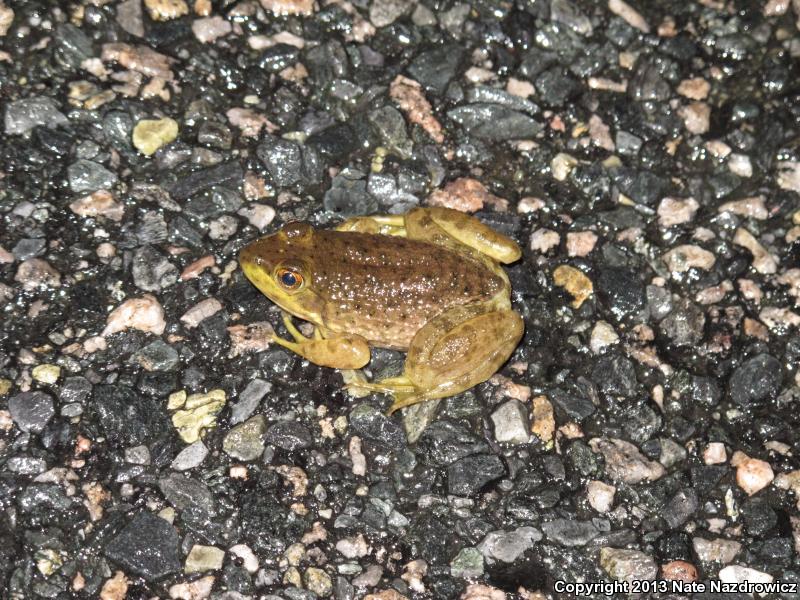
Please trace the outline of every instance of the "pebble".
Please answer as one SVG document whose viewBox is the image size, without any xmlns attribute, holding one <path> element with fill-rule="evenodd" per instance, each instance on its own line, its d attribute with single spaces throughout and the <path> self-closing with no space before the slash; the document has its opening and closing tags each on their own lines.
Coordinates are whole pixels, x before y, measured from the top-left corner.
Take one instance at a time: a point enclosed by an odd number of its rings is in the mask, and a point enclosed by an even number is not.
<svg viewBox="0 0 800 600">
<path fill-rule="evenodd" d="M 49 394 L 39 391 L 29 391 L 20 393 L 9 398 L 8 403 L 8 409 L 15 425 L 23 432 L 37 433 L 42 432 L 55 413 L 53 398 Z"/>
<path fill-rule="evenodd" d="M 541 527 L 544 534 L 548 539 L 560 545 L 572 547 L 580 546 L 584 546 L 596 537 L 600 533 L 591 521 L 580 521 L 569 519 L 554 519 L 554 520 L 542 523 Z"/>
<path fill-rule="evenodd" d="M 658 573 L 658 567 L 652 556 L 638 550 L 603 547 L 600 551 L 600 565 L 609 575 L 613 579 L 619 581 L 654 581 Z"/>
<path fill-rule="evenodd" d="M 690 134 L 701 135 L 707 133 L 710 128 L 711 107 L 706 102 L 693 102 L 688 105 L 680 108 L 677 113 L 682 117 L 685 127 Z"/>
<path fill-rule="evenodd" d="M 699 207 L 698 202 L 693 198 L 681 198 L 665 197 L 660 201 L 657 211 L 659 218 L 659 223 L 664 227 L 669 227 L 689 222 L 694 219 L 696 213 Z"/>
<path fill-rule="evenodd" d="M 192 574 L 221 569 L 224 561 L 225 553 L 223 550 L 214 546 L 210 546 L 195 544 L 191 549 L 185 561 L 184 569 L 183 570 L 185 574 Z"/>
<path fill-rule="evenodd" d="M 253 574 L 257 572 L 259 568 L 259 560 L 251 548 L 244 544 L 238 544 L 231 547 L 228 551 L 234 556 L 240 559 L 244 568 L 248 573 Z"/>
<path fill-rule="evenodd" d="M 216 579 L 212 574 L 189 582 L 177 583 L 170 586 L 168 591 L 171 598 L 175 600 L 204 600 L 210 596 Z"/>
<path fill-rule="evenodd" d="M 552 442 L 555 432 L 555 420 L 553 406 L 546 396 L 538 396 L 532 399 L 532 415 L 533 423 L 530 431 L 541 440 L 544 444 L 548 445 Z"/>
<path fill-rule="evenodd" d="M 45 260 L 37 258 L 31 258 L 22 262 L 18 267 L 13 280 L 21 284 L 23 289 L 27 291 L 36 291 L 42 288 L 56 288 L 61 286 L 61 274 Z"/>
<path fill-rule="evenodd" d="M 148 582 L 153 582 L 181 570 L 180 540 L 174 527 L 163 519 L 146 511 L 136 514 L 126 526 L 109 541 L 105 548 L 104 552 L 107 557 L 124 568 L 126 572 L 138 575 Z"/>
<path fill-rule="evenodd" d="M 704 100 L 707 98 L 710 91 L 710 84 L 704 79 L 699 77 L 689 79 L 685 79 L 680 82 L 677 88 L 677 92 L 681 95 L 691 100 L 700 101 Z"/>
<path fill-rule="evenodd" d="M 144 0 L 144 4 L 151 19 L 155 21 L 166 21 L 176 19 L 189 13 L 189 8 L 185 0 Z"/>
<path fill-rule="evenodd" d="M 485 186 L 477 180 L 469 178 L 461 178 L 449 183 L 441 190 L 436 190 L 428 196 L 427 203 L 431 206 L 440 206 L 470 213 L 481 210 L 486 203 L 494 204 L 500 199 L 488 192 Z"/>
<path fill-rule="evenodd" d="M 619 336 L 611 325 L 605 321 L 598 321 L 592 329 L 590 341 L 590 347 L 593 353 L 600 354 L 606 348 L 619 342 Z"/>
<path fill-rule="evenodd" d="M 232 404 L 230 422 L 233 425 L 243 422 L 251 416 L 267 393 L 272 389 L 272 383 L 259 378 L 250 381 L 246 387 L 238 396 L 238 400 Z"/>
<path fill-rule="evenodd" d="M 750 178 L 753 174 L 752 162 L 748 156 L 743 154 L 734 153 L 729 156 L 728 161 L 728 167 L 732 174 L 745 178 Z"/>
<path fill-rule="evenodd" d="M 777 180 L 779 187 L 800 193 L 800 161 L 783 161 L 776 164 L 776 172 L 778 173 Z"/>
<path fill-rule="evenodd" d="M 197 40 L 203 43 L 213 43 L 218 39 L 231 33 L 233 27 L 231 23 L 221 16 L 218 15 L 194 20 L 192 24 L 192 30 Z"/>
<path fill-rule="evenodd" d="M 761 584 L 772 583 L 775 579 L 769 574 L 752 568 L 739 565 L 730 565 L 720 570 L 718 576 L 720 581 L 724 583 L 732 583 L 737 584 L 747 582 L 751 584 Z"/>
<path fill-rule="evenodd" d="M 666 472 L 664 468 L 660 463 L 648 460 L 639 450 L 636 446 L 627 441 L 613 438 L 594 438 L 589 441 L 589 445 L 594 452 L 602 454 L 605 460 L 607 473 L 612 479 L 631 484 L 635 484 L 644 481 L 654 481 L 661 478 Z"/>
<path fill-rule="evenodd" d="M 697 581 L 698 577 L 698 573 L 696 567 L 692 564 L 688 562 L 680 560 L 675 560 L 661 566 L 661 574 L 663 579 L 675 581 L 692 582 Z"/>
<path fill-rule="evenodd" d="M 313 14 L 314 10 L 314 4 L 313 0 L 260 0 L 261 6 L 266 10 L 272 13 L 276 16 L 303 15 L 307 16 Z"/>
<path fill-rule="evenodd" d="M 718 538 L 710 540 L 700 537 L 694 537 L 692 540 L 694 550 L 699 560 L 708 563 L 717 562 L 723 564 L 727 564 L 733 561 L 736 556 L 741 550 L 742 546 L 739 542 L 722 538 Z"/>
<path fill-rule="evenodd" d="M 307 589 L 319 597 L 326 597 L 332 594 L 333 588 L 332 580 L 328 574 L 322 569 L 310 567 L 304 572 L 304 582 Z"/>
<path fill-rule="evenodd" d="M 253 203 L 240 209 L 237 213 L 247 219 L 250 224 L 261 232 L 273 221 L 276 215 L 275 209 L 268 205 Z"/>
<path fill-rule="evenodd" d="M 215 298 L 207 298 L 194 305 L 179 318 L 187 328 L 192 329 L 196 327 L 203 321 L 223 310 L 224 307 L 220 301 Z"/>
<path fill-rule="evenodd" d="M 184 471 L 189 470 L 198 466 L 203 462 L 208 454 L 208 449 L 202 441 L 198 440 L 185 448 L 174 458 L 171 464 L 172 469 L 178 471 Z"/>
<path fill-rule="evenodd" d="M 33 368 L 31 374 L 34 379 L 40 383 L 52 385 L 56 384 L 61 374 L 61 367 L 53 364 L 42 364 Z"/>
<path fill-rule="evenodd" d="M 107 580 L 104 584 L 100 592 L 100 600 L 125 600 L 128 591 L 128 587 L 130 582 L 122 571 L 116 571 L 113 577 Z"/>
<path fill-rule="evenodd" d="M 177 138 L 179 131 L 178 123 L 173 119 L 166 117 L 161 119 L 146 119 L 139 121 L 133 129 L 132 136 L 132 142 L 135 148 L 146 156 L 151 156 L 161 147 L 172 142 Z"/>
<path fill-rule="evenodd" d="M 481 577 L 484 572 L 484 563 L 483 556 L 478 548 L 470 547 L 466 547 L 461 550 L 450 563 L 450 575 L 455 578 L 470 579 Z"/>
<path fill-rule="evenodd" d="M 6 6 L 4 2 L 0 1 L 0 37 L 4 37 L 7 33 L 11 26 L 13 22 L 15 13 L 11 8 Z"/>
<path fill-rule="evenodd" d="M 141 297 L 127 300 L 111 312 L 107 319 L 106 326 L 101 335 L 105 337 L 129 328 L 160 335 L 164 332 L 166 325 L 163 309 L 155 297 L 149 294 L 145 294 Z"/>
<path fill-rule="evenodd" d="M 758 459 L 746 457 L 740 461 L 734 461 L 736 454 L 731 461 L 731 465 L 736 467 L 736 478 L 737 484 L 748 496 L 752 496 L 768 486 L 774 478 L 774 474 L 770 464 L 765 461 Z"/>
<path fill-rule="evenodd" d="M 55 127 L 68 124 L 68 120 L 60 110 L 55 100 L 44 96 L 34 96 L 10 102 L 6 106 L 4 122 L 6 135 L 17 135 L 24 134 L 39 126 Z M 0 30 L 3 26 L 2 23 L 4 18 L 8 18 L 9 14 L 13 16 L 13 11 L 9 13 L 10 8 L 0 11 Z"/>
<path fill-rule="evenodd" d="M 779 361 L 774 357 L 765 353 L 761 353 L 741 363 L 734 371 L 730 378 L 728 387 L 731 399 L 738 405 L 744 407 L 761 406 L 777 396 L 781 388 L 783 377 L 783 370 Z"/>
<path fill-rule="evenodd" d="M 749 250 L 753 256 L 752 266 L 758 272 L 764 274 L 773 274 L 777 272 L 778 266 L 778 259 L 769 253 L 749 231 L 742 227 L 738 227 L 733 238 L 733 243 Z"/>
<path fill-rule="evenodd" d="M 338 552 L 342 554 L 345 558 L 350 559 L 360 558 L 366 556 L 369 552 L 369 546 L 361 533 L 354 537 L 343 538 L 336 543 L 336 548 Z"/>
<path fill-rule="evenodd" d="M 727 460 L 727 455 L 725 445 L 720 442 L 710 442 L 703 451 L 703 457 L 704 463 L 708 465 L 719 464 L 724 464 Z"/>
<path fill-rule="evenodd" d="M 172 370 L 179 364 L 180 360 L 177 350 L 162 340 L 159 339 L 152 342 L 135 353 L 131 358 L 148 371 L 167 371 Z"/>
<path fill-rule="evenodd" d="M 263 415 L 257 415 L 232 428 L 225 436 L 223 440 L 223 451 L 230 456 L 238 460 L 247 461 L 253 461 L 261 456 L 265 448 L 266 421 Z"/>
<path fill-rule="evenodd" d="M 593 509 L 602 514 L 609 512 L 613 506 L 614 499 L 616 491 L 616 487 L 597 480 L 588 481 L 587 488 L 587 498 L 589 503 Z"/>
<path fill-rule="evenodd" d="M 737 200 L 726 202 L 720 205 L 718 209 L 719 213 L 728 212 L 745 217 L 760 220 L 768 219 L 769 213 L 765 205 L 765 196 L 753 196 Z"/>
<path fill-rule="evenodd" d="M 574 168 L 579 164 L 576 158 L 564 153 L 559 153 L 551 160 L 551 171 L 554 178 L 558 181 L 565 181 Z"/>
<path fill-rule="evenodd" d="M 447 485 L 449 494 L 459 496 L 470 496 L 476 494 L 489 483 L 502 477 L 506 472 L 503 462 L 495 455 L 480 454 L 462 458 L 449 465 L 447 469 Z"/>
<path fill-rule="evenodd" d="M 524 444 L 528 442 L 529 436 L 529 426 L 527 410 L 523 404 L 517 400 L 509 400 L 495 409 L 491 416 L 494 426 L 495 439 L 500 443 L 508 443 L 512 445 Z"/>
<path fill-rule="evenodd" d="M 87 192 L 95 192 L 99 190 L 110 188 L 117 182 L 117 175 L 100 164 L 91 160 L 83 159 L 79 159 L 68 166 L 67 175 L 71 191 L 78 193 Z"/>
<path fill-rule="evenodd" d="M 78 199 L 69 204 L 71 211 L 80 216 L 87 217 L 103 217 L 119 223 L 124 215 L 124 205 L 116 201 L 112 193 L 106 190 L 99 190 L 91 194 Z"/>
<path fill-rule="evenodd" d="M 683 273 L 693 268 L 705 270 L 710 270 L 714 265 L 716 261 L 714 254 L 696 245 L 680 245 L 663 254 L 662 259 L 672 273 Z"/>
<path fill-rule="evenodd" d="M 215 389 L 205 393 L 188 395 L 180 404 L 184 409 L 174 411 L 171 419 L 182 440 L 188 444 L 198 441 L 203 431 L 215 427 L 217 423 L 217 416 L 224 406 L 227 400 L 224 390 Z M 170 396 L 171 401 L 174 395 Z M 172 408 L 171 404 L 168 408 Z"/>
<path fill-rule="evenodd" d="M 508 563 L 513 563 L 536 543 L 542 539 L 542 533 L 534 527 L 521 527 L 511 531 L 498 530 L 489 532 L 479 544 L 478 548 L 488 562 L 497 561 Z"/>
<path fill-rule="evenodd" d="M 531 250 L 540 252 L 541 254 L 545 254 L 553 248 L 557 247 L 560 243 L 560 237 L 557 232 L 543 228 L 539 228 L 531 234 L 529 245 Z"/>
<path fill-rule="evenodd" d="M 167 256 L 157 250 L 155 246 L 148 244 L 137 249 L 134 254 L 131 268 L 131 272 L 135 285 L 143 291 L 158 292 L 173 285 L 177 282 L 179 274 L 177 267 L 170 262 Z"/>
<path fill-rule="evenodd" d="M 628 24 L 644 33 L 649 33 L 650 29 L 649 25 L 642 15 L 632 7 L 622 0 L 609 0 L 608 5 L 610 11 L 625 20 Z"/>
<path fill-rule="evenodd" d="M 591 281 L 583 272 L 576 268 L 568 265 L 559 265 L 553 272 L 553 281 L 556 286 L 564 288 L 573 298 L 571 306 L 576 309 L 580 308 L 584 301 L 592 295 L 593 291 L 593 285 Z"/>
<path fill-rule="evenodd" d="M 591 253 L 597 243 L 598 237 L 594 232 L 587 231 L 581 232 L 568 232 L 566 238 L 566 244 L 567 252 L 570 257 L 584 257 Z"/>
</svg>

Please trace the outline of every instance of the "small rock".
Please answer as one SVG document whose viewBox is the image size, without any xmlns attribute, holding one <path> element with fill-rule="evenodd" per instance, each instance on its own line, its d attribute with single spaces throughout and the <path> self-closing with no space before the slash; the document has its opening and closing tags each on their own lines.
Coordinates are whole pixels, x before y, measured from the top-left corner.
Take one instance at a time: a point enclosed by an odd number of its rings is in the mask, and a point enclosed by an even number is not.
<svg viewBox="0 0 800 600">
<path fill-rule="evenodd" d="M 209 597 L 216 579 L 212 574 L 189 582 L 174 584 L 169 587 L 169 596 L 174 600 L 204 600 Z"/>
<path fill-rule="evenodd" d="M 179 318 L 188 329 L 196 328 L 202 321 L 212 316 L 220 311 L 224 308 L 221 302 L 215 298 L 206 298 L 192 307 Z"/>
<path fill-rule="evenodd" d="M 225 555 L 224 551 L 214 546 L 197 545 L 196 543 L 191 549 L 186 559 L 184 567 L 184 573 L 189 574 L 199 573 L 212 570 L 217 570 L 222 568 Z"/>
<path fill-rule="evenodd" d="M 80 159 L 69 165 L 67 172 L 70 188 L 74 192 L 78 193 L 85 192 L 94 192 L 112 187 L 117 181 L 117 175 L 100 164 L 86 159 Z"/>
<path fill-rule="evenodd" d="M 148 512 L 140 512 L 105 546 L 105 556 L 122 566 L 126 571 L 140 576 L 148 582 L 152 582 L 179 571 L 181 562 L 180 540 L 174 528 L 165 520 Z"/>
<path fill-rule="evenodd" d="M 272 384 L 262 379 L 256 378 L 249 382 L 245 389 L 239 395 L 238 399 L 231 407 L 231 412 L 230 423 L 234 425 L 242 422 L 249 418 L 256 409 L 263 398 L 272 389 Z"/>
<path fill-rule="evenodd" d="M 548 539 L 564 546 L 574 547 L 579 546 L 585 546 L 600 533 L 596 527 L 589 521 L 580 521 L 568 519 L 556 519 L 543 523 L 541 527 L 544 534 Z"/>
<path fill-rule="evenodd" d="M 489 532 L 477 547 L 488 561 L 496 560 L 507 563 L 512 563 L 537 542 L 542 539 L 542 533 L 533 527 L 521 527 L 509 532 L 501 530 Z"/>
<path fill-rule="evenodd" d="M 37 381 L 45 384 L 54 385 L 60 377 L 61 369 L 58 365 L 50 364 L 44 364 L 42 365 L 38 365 L 32 369 L 31 376 Z"/>
<path fill-rule="evenodd" d="M 694 537 L 692 541 L 694 550 L 698 558 L 705 563 L 717 562 L 724 564 L 732 562 L 741 549 L 741 544 L 737 541 L 720 538 L 709 540 L 699 537 Z"/>
<path fill-rule="evenodd" d="M 753 175 L 753 169 L 751 160 L 747 155 L 735 153 L 729 156 L 728 161 L 728 167 L 731 172 L 739 177 L 748 178 Z"/>
<path fill-rule="evenodd" d="M 753 196 L 737 200 L 726 202 L 719 206 L 718 212 L 728 212 L 749 218 L 764 220 L 768 218 L 769 213 L 765 205 L 765 196 Z"/>
<path fill-rule="evenodd" d="M 14 11 L 9 7 L 5 6 L 4 2 L 0 1 L 0 37 L 4 37 L 6 35 L 12 24 L 14 19 Z"/>
<path fill-rule="evenodd" d="M 242 561 L 242 565 L 248 573 L 253 574 L 257 572 L 259 568 L 259 560 L 250 547 L 244 544 L 238 544 L 229 548 L 229 552 L 238 558 Z"/>
<path fill-rule="evenodd" d="M 722 442 L 712 442 L 707 445 L 703 452 L 703 457 L 704 463 L 708 465 L 717 464 L 724 464 L 727 460 L 727 456 L 725 446 Z"/>
<path fill-rule="evenodd" d="M 124 205 L 115 200 L 113 194 L 106 190 L 100 190 L 74 201 L 70 204 L 70 208 L 75 214 L 85 217 L 104 217 L 116 222 L 120 222 L 124 215 Z"/>
<path fill-rule="evenodd" d="M 455 578 L 472 579 L 482 576 L 484 572 L 484 563 L 482 554 L 477 548 L 471 547 L 467 547 L 462 549 L 454 559 L 450 562 L 450 575 Z"/>
<path fill-rule="evenodd" d="M 653 558 L 646 553 L 636 550 L 602 547 L 600 551 L 600 565 L 612 578 L 618 581 L 626 581 L 631 582 L 636 580 L 645 581 L 651 581 L 655 579 L 658 572 L 658 568 Z"/>
<path fill-rule="evenodd" d="M 266 421 L 263 415 L 256 415 L 243 423 L 232 428 L 226 435 L 223 441 L 223 451 L 230 456 L 236 459 L 244 461 L 251 461 L 260 457 L 264 451 L 265 445 Z"/>
<path fill-rule="evenodd" d="M 774 478 L 774 474 L 770 464 L 763 460 L 752 458 L 746 458 L 738 463 L 736 475 L 737 485 L 746 493 L 751 496 L 763 489 L 771 483 Z"/>
<path fill-rule="evenodd" d="M 8 399 L 8 408 L 12 419 L 19 429 L 25 432 L 38 433 L 42 431 L 55 414 L 53 399 L 50 395 L 40 391 L 30 391 L 20 393 Z"/>
<path fill-rule="evenodd" d="M 291 451 L 311 447 L 314 440 L 311 432 L 306 426 L 299 422 L 295 421 L 281 421 L 269 427 L 266 433 L 266 442 L 274 446 Z"/>
<path fill-rule="evenodd" d="M 719 580 L 724 583 L 733 583 L 737 584 L 741 583 L 760 584 L 772 583 L 774 579 L 772 575 L 748 567 L 737 565 L 730 565 L 720 570 L 719 575 Z"/>
<path fill-rule="evenodd" d="M 163 309 L 154 296 L 146 293 L 144 296 L 127 300 L 109 314 L 106 326 L 101 335 L 106 336 L 131 328 L 160 335 L 164 332 L 166 325 Z"/>
<path fill-rule="evenodd" d="M 635 28 L 644 33 L 649 33 L 650 29 L 649 25 L 642 15 L 632 7 L 622 0 L 609 0 L 608 5 L 609 10 L 627 22 L 630 26 Z"/>
<path fill-rule="evenodd" d="M 555 421 L 553 407 L 551 403 L 546 396 L 536 396 L 532 402 L 532 413 L 533 423 L 530 431 L 539 438 L 543 443 L 548 444 L 552 442 L 555 432 Z"/>
<path fill-rule="evenodd" d="M 260 0 L 261 6 L 266 10 L 271 12 L 276 16 L 301 15 L 311 15 L 314 11 L 314 4 L 313 0 Z"/>
<path fill-rule="evenodd" d="M 710 252 L 696 245 L 681 245 L 674 248 L 663 255 L 662 259 L 669 269 L 674 273 L 683 273 L 692 268 L 698 268 L 704 270 L 710 270 L 715 264 L 715 256 Z"/>
<path fill-rule="evenodd" d="M 128 591 L 129 581 L 122 571 L 117 571 L 114 576 L 106 581 L 105 582 L 100 592 L 100 600 L 125 600 Z"/>
<path fill-rule="evenodd" d="M 305 572 L 304 577 L 304 582 L 307 589 L 319 597 L 325 597 L 330 596 L 333 590 L 333 586 L 331 578 L 324 570 L 310 566 Z"/>
<path fill-rule="evenodd" d="M 192 24 L 192 30 L 196 38 L 202 44 L 214 42 L 219 38 L 228 35 L 233 29 L 232 24 L 222 16 L 216 15 L 209 17 L 194 20 Z"/>
<path fill-rule="evenodd" d="M 710 125 L 711 108 L 706 102 L 692 102 L 687 106 L 683 107 L 678 110 L 678 114 L 684 119 L 684 125 L 689 133 L 697 135 L 705 134 L 709 131 Z"/>
<path fill-rule="evenodd" d="M 171 263 L 167 257 L 153 246 L 148 244 L 137 249 L 133 257 L 131 272 L 135 284 L 140 290 L 158 292 L 173 285 L 178 281 L 179 272 L 176 266 Z"/>
<path fill-rule="evenodd" d="M 425 97 L 421 86 L 418 82 L 398 74 L 390 86 L 390 96 L 397 104 L 412 124 L 417 124 L 436 142 L 440 144 L 444 142 L 444 137 L 441 125 L 433 114 L 432 106 Z"/>
<path fill-rule="evenodd" d="M 558 181 L 565 181 L 574 168 L 579 164 L 576 158 L 564 153 L 559 153 L 551 160 L 551 171 L 554 178 Z"/>
<path fill-rule="evenodd" d="M 447 477 L 448 493 L 459 496 L 470 496 L 476 494 L 489 483 L 503 476 L 507 472 L 503 463 L 496 455 L 479 454 L 465 457 L 450 464 L 447 469 Z"/>
<path fill-rule="evenodd" d="M 22 285 L 23 289 L 27 291 L 35 291 L 41 288 L 53 288 L 60 287 L 61 283 L 61 274 L 46 261 L 38 258 L 30 258 L 19 265 L 15 274 L 14 280 Z"/>
<path fill-rule="evenodd" d="M 606 470 L 612 479 L 624 481 L 629 484 L 635 484 L 646 480 L 653 481 L 662 477 L 666 472 L 663 466 L 658 462 L 650 461 L 632 444 L 624 440 L 612 438 L 593 438 L 588 442 L 594 452 L 603 454 L 606 462 Z"/>
<path fill-rule="evenodd" d="M 706 80 L 701 77 L 696 77 L 694 78 L 682 80 L 677 87 L 677 92 L 681 95 L 691 100 L 700 101 L 704 100 L 707 98 L 710 91 L 710 85 Z"/>
<path fill-rule="evenodd" d="M 271 206 L 257 203 L 252 203 L 240 209 L 237 213 L 246 218 L 251 225 L 260 231 L 263 231 L 274 219 L 276 215 L 275 211 Z"/>
<path fill-rule="evenodd" d="M 501 405 L 492 413 L 491 418 L 494 425 L 495 439 L 501 443 L 509 443 L 513 445 L 528 443 L 529 435 L 528 414 L 524 405 L 517 400 L 511 400 Z"/>
<path fill-rule="evenodd" d="M 671 529 L 677 529 L 687 521 L 697 510 L 699 506 L 699 500 L 696 492 L 690 488 L 678 491 L 666 504 L 662 510 L 661 515 Z"/>
<path fill-rule="evenodd" d="M 133 129 L 132 140 L 134 147 L 146 156 L 151 156 L 161 147 L 172 142 L 177 138 L 179 131 L 178 123 L 173 119 L 167 117 L 154 120 L 146 119 L 139 121 Z"/>
<path fill-rule="evenodd" d="M 69 123 L 68 119 L 62 114 L 55 100 L 51 98 L 42 96 L 36 96 L 10 102 L 6 105 L 5 118 L 5 135 L 16 135 L 23 134 L 38 126 L 45 126 L 51 128 L 55 128 Z M 5 19 L 12 18 L 14 13 L 0 4 L 0 31 L 4 28 Z"/>
<path fill-rule="evenodd" d="M 573 298 L 571 306 L 576 309 L 580 308 L 584 301 L 592 295 L 593 291 L 593 285 L 591 281 L 583 272 L 576 268 L 568 265 L 559 265 L 553 272 L 553 281 L 556 286 L 564 288 Z"/>
<path fill-rule="evenodd" d="M 581 232 L 568 232 L 566 238 L 566 246 L 568 255 L 572 257 L 584 257 L 591 253 L 597 243 L 598 237 L 594 232 L 587 231 Z"/>
<path fill-rule="evenodd" d="M 619 336 L 611 325 L 605 321 L 598 321 L 595 325 L 591 333 L 590 343 L 590 347 L 593 353 L 600 354 L 606 348 L 615 344 L 619 341 Z"/>
<path fill-rule="evenodd" d="M 539 228 L 531 234 L 529 246 L 530 245 L 531 250 L 540 252 L 542 254 L 546 254 L 551 249 L 558 246 L 560 243 L 560 237 L 557 232 L 543 228 Z"/>
<path fill-rule="evenodd" d="M 185 448 L 175 457 L 171 464 L 172 469 L 178 471 L 183 471 L 191 469 L 201 464 L 208 454 L 208 449 L 200 439 Z"/>
<path fill-rule="evenodd" d="M 484 185 L 475 179 L 465 178 L 460 178 L 449 183 L 441 190 L 435 190 L 428 198 L 427 203 L 432 206 L 441 206 L 465 212 L 475 212 L 481 210 L 486 203 L 494 204 L 502 200 L 488 192 Z"/>
<path fill-rule="evenodd" d="M 175 411 L 172 416 L 172 422 L 182 439 L 189 444 L 196 442 L 204 430 L 216 427 L 216 417 L 226 403 L 226 395 L 223 389 L 216 389 L 204 394 L 193 394 L 187 397 L 183 403 L 183 409 Z"/>
<path fill-rule="evenodd" d="M 151 19 L 155 21 L 166 21 L 178 18 L 189 13 L 189 8 L 185 0 L 144 0 L 144 4 Z"/>
<path fill-rule="evenodd" d="M 737 404 L 745 407 L 762 405 L 778 395 L 782 385 L 783 375 L 783 369 L 780 361 L 768 354 L 762 353 L 743 362 L 731 375 L 728 388 L 731 399 Z"/>
<path fill-rule="evenodd" d="M 694 217 L 699 207 L 698 202 L 693 198 L 681 198 L 665 197 L 661 201 L 658 207 L 657 212 L 659 216 L 659 223 L 664 227 L 669 227 L 691 221 Z"/>
<path fill-rule="evenodd" d="M 613 502 L 616 491 L 615 487 L 598 480 L 592 480 L 587 485 L 587 498 L 589 503 L 593 509 L 602 514 L 610 511 L 613 506 Z"/>
<path fill-rule="evenodd" d="M 752 266 L 760 273 L 767 274 L 772 274 L 777 272 L 778 264 L 778 259 L 769 253 L 750 232 L 742 227 L 739 227 L 736 231 L 733 238 L 733 243 L 749 250 L 753 256 Z"/>
<path fill-rule="evenodd" d="M 692 564 L 685 561 L 675 560 L 661 566 L 661 570 L 662 578 L 667 580 L 680 581 L 688 583 L 697 581 L 698 577 L 698 573 L 696 567 Z"/>
</svg>

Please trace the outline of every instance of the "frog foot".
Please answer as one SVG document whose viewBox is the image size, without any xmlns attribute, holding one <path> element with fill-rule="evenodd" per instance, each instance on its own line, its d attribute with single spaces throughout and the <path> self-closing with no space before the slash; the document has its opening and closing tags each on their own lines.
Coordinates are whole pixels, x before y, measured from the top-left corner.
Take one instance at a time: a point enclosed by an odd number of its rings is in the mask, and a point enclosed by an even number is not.
<svg viewBox="0 0 800 600">
<path fill-rule="evenodd" d="M 426 400 L 427 398 L 411 381 L 407 376 L 398 376 L 381 380 L 376 382 L 358 381 L 351 381 L 346 384 L 346 387 L 350 393 L 361 395 L 372 393 L 380 393 L 390 395 L 394 398 L 394 402 L 388 410 L 386 414 L 390 415 L 398 410 Z"/>
<path fill-rule="evenodd" d="M 357 335 L 324 337 L 318 327 L 314 330 L 314 338 L 305 337 L 292 323 L 291 316 L 284 312 L 283 317 L 284 325 L 295 341 L 290 341 L 280 337 L 276 333 L 271 336 L 272 341 L 303 357 L 313 363 L 322 366 L 339 369 L 358 369 L 366 365 L 370 358 L 370 351 L 367 341 L 362 337 Z"/>
</svg>

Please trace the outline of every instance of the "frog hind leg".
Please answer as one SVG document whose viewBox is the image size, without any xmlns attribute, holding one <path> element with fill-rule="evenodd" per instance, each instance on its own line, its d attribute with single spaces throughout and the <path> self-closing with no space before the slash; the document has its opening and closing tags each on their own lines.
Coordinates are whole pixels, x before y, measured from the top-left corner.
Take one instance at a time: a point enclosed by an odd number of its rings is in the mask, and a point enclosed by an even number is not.
<svg viewBox="0 0 800 600">
<path fill-rule="evenodd" d="M 433 319 L 417 332 L 410 345 L 402 376 L 386 379 L 367 385 L 367 389 L 393 395 L 395 401 L 389 410 L 390 414 L 398 409 L 431 399 L 447 397 L 460 393 L 488 379 L 508 360 L 524 334 L 524 323 L 519 314 L 511 310 L 498 309 L 481 304 L 452 307 Z"/>
<path fill-rule="evenodd" d="M 355 232 L 389 235 L 406 237 L 405 220 L 403 215 L 375 215 L 349 218 L 334 228 L 338 231 Z"/>
<path fill-rule="evenodd" d="M 319 329 L 315 329 L 314 338 L 307 338 L 292 323 L 291 316 L 283 312 L 283 324 L 295 341 L 290 341 L 273 334 L 272 341 L 292 351 L 313 363 L 321 366 L 339 369 L 360 369 L 370 361 L 370 351 L 367 341 L 362 337 L 357 335 L 324 337 Z"/>
<path fill-rule="evenodd" d="M 426 208 L 415 208 L 405 215 L 406 232 L 409 238 L 422 240 L 456 249 L 460 246 L 466 246 L 499 262 L 506 264 L 514 262 L 521 257 L 521 249 L 515 241 L 491 228 L 472 216 L 456 210 L 442 207 L 428 207 Z"/>
</svg>

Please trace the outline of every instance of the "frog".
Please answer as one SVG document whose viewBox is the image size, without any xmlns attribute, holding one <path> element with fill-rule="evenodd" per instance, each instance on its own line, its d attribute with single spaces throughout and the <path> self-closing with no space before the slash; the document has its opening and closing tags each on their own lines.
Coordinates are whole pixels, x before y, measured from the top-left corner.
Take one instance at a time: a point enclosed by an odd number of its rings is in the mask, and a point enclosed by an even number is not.
<svg viewBox="0 0 800 600">
<path fill-rule="evenodd" d="M 388 413 L 425 401 L 453 396 L 489 379 L 508 361 L 524 335 L 524 320 L 511 304 L 511 283 L 502 265 L 514 263 L 522 256 L 518 243 L 471 215 L 446 207 L 416 207 L 401 215 L 392 214 L 349 217 L 334 228 L 317 228 L 304 221 L 290 221 L 276 232 L 255 240 L 240 251 L 239 262 L 246 278 L 281 309 L 283 323 L 292 340 L 272 333 L 272 341 L 317 365 L 353 373 L 369 364 L 372 348 L 384 348 L 406 352 L 402 374 L 371 382 L 362 377 L 351 377 L 345 386 L 354 394 L 382 393 L 394 398 Z M 294 325 L 294 317 L 312 324 L 306 336 Z"/>
</svg>

